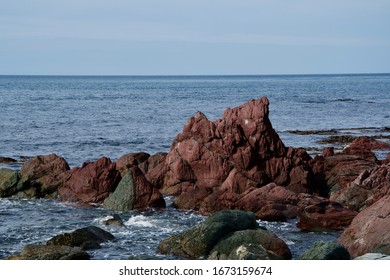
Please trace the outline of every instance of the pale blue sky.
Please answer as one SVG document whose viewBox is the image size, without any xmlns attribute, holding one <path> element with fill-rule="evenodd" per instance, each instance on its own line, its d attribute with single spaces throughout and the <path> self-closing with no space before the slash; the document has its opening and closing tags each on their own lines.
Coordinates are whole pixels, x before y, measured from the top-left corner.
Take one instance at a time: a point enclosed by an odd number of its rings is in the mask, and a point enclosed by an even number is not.
<svg viewBox="0 0 390 280">
<path fill-rule="evenodd" d="M 390 0 L 254 0 L 154 0 L 83 0 L 0 0 L 0 74 L 79 74 L 122 75 L 251 74 L 310 74 L 333 73 L 390 73 Z"/>
</svg>

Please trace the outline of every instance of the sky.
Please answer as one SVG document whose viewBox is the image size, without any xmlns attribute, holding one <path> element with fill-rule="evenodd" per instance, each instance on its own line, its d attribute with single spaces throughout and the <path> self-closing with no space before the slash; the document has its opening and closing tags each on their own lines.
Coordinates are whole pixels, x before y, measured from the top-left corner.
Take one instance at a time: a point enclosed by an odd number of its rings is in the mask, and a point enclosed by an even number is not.
<svg viewBox="0 0 390 280">
<path fill-rule="evenodd" d="M 390 73 L 390 0 L 384 0 L 166 0 L 0 0 L 0 75 L 224 75 L 371 73 Z"/>
</svg>

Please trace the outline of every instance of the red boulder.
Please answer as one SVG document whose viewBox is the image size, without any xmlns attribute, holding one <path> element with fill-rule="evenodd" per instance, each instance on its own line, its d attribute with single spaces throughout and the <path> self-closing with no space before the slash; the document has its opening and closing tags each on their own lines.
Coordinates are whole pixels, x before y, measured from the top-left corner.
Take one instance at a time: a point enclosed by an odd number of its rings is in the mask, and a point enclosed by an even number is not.
<svg viewBox="0 0 390 280">
<path fill-rule="evenodd" d="M 73 168 L 70 172 L 70 176 L 63 186 L 59 190 L 60 198 L 62 201 L 66 201 L 88 203 L 102 203 L 107 196 L 115 189 L 121 178 L 119 171 L 116 170 L 116 165 L 108 158 L 104 157 L 94 162 L 90 162 L 84 163 L 82 167 Z"/>
</svg>

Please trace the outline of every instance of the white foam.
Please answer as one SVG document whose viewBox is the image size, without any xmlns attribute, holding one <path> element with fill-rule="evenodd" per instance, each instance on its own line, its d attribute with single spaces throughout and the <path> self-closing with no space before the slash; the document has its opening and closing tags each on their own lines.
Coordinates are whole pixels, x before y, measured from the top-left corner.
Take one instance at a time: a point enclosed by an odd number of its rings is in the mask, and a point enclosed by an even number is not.
<svg viewBox="0 0 390 280">
<path fill-rule="evenodd" d="M 124 223 L 126 226 L 130 226 L 147 227 L 153 227 L 157 226 L 153 223 L 155 221 L 145 216 L 139 215 L 137 216 L 130 217 L 128 221 Z"/>
</svg>

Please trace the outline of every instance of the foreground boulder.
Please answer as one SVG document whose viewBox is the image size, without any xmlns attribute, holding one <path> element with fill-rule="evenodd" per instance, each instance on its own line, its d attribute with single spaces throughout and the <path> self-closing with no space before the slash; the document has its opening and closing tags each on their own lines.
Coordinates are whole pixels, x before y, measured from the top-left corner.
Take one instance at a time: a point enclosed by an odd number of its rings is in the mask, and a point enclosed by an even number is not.
<svg viewBox="0 0 390 280">
<path fill-rule="evenodd" d="M 119 183 L 115 190 L 109 197 L 105 199 L 103 205 L 104 207 L 119 211 L 127 211 L 135 209 L 139 210 L 148 208 L 153 207 L 161 208 L 165 207 L 165 203 L 164 199 L 158 189 L 155 188 L 145 177 L 139 168 L 135 166 L 130 168 Z"/>
<path fill-rule="evenodd" d="M 179 195 L 175 203 L 178 208 L 187 209 L 205 209 L 202 211 L 211 213 L 223 209 L 236 208 L 239 195 L 250 189 L 264 186 L 272 182 L 294 192 L 309 192 L 310 187 L 311 173 L 309 162 L 311 158 L 304 149 L 286 148 L 273 128 L 269 119 L 269 101 L 265 96 L 259 99 L 250 101 L 238 107 L 225 110 L 223 118 L 213 122 L 209 121 L 204 114 L 199 112 L 189 119 L 185 125 L 182 133 L 175 138 L 165 161 L 164 179 L 162 189 L 163 194 Z M 213 199 L 222 195 L 222 199 Z"/>
<path fill-rule="evenodd" d="M 245 244 L 252 243 L 256 240 L 256 244 L 262 245 L 267 250 L 277 250 L 276 254 L 281 254 L 280 257 L 291 258 L 291 253 L 286 244 L 271 233 L 263 229 L 260 229 L 253 213 L 235 210 L 228 210 L 215 213 L 204 222 L 185 232 L 173 236 L 162 241 L 157 248 L 159 252 L 165 254 L 171 254 L 190 259 L 207 258 L 210 254 L 215 246 L 225 238 L 234 238 L 239 235 L 242 235 L 241 231 L 249 230 L 253 230 L 238 242 L 235 243 L 236 247 L 244 244 L 240 244 L 241 240 Z"/>
<path fill-rule="evenodd" d="M 246 259 L 251 258 L 249 253 L 242 255 L 245 247 L 248 252 L 248 249 L 252 249 L 253 256 L 258 255 L 257 257 L 263 259 L 291 259 L 292 257 L 291 252 L 284 241 L 283 241 L 274 234 L 266 230 L 258 228 L 258 229 L 236 231 L 225 236 L 214 246 L 210 253 L 210 256 L 218 256 L 218 259 Z M 257 251 L 253 249 L 257 247 Z M 257 246 L 253 247 L 251 245 Z"/>
<path fill-rule="evenodd" d="M 110 159 L 104 157 L 94 162 L 89 162 L 85 163 L 80 167 L 73 168 L 69 173 L 70 174 L 67 180 L 59 190 L 59 193 L 61 201 L 65 201 L 87 203 L 101 203 L 108 197 L 110 193 L 114 191 L 121 178 L 119 171 L 117 171 L 115 163 L 112 163 Z"/>
<path fill-rule="evenodd" d="M 357 257 L 370 252 L 374 252 L 380 249 L 382 253 L 390 255 L 390 195 L 384 197 L 369 207 L 360 212 L 352 221 L 351 225 L 346 229 L 344 231 L 338 240 L 340 244 L 347 248 L 352 257 Z"/>
<path fill-rule="evenodd" d="M 333 202 L 328 199 L 316 196 L 305 194 L 299 194 L 298 213 L 299 220 L 297 224 L 297 227 L 305 231 L 319 231 L 342 230 L 349 226 L 351 222 L 358 213 L 343 206 L 337 202 Z"/>
<path fill-rule="evenodd" d="M 339 244 L 335 242 L 324 242 L 320 241 L 315 243 L 306 251 L 297 259 L 304 260 L 350 260 L 351 258 L 349 252 L 344 247 Z"/>
<path fill-rule="evenodd" d="M 104 230 L 94 226 L 90 226 L 84 228 L 78 229 L 70 233 L 65 233 L 54 237 L 47 241 L 45 245 L 57 245 L 75 247 L 79 247 L 85 250 L 91 249 L 95 249 L 100 248 L 100 243 L 108 242 L 116 238 L 112 234 Z"/>
<path fill-rule="evenodd" d="M 89 260 L 90 256 L 84 251 L 78 247 L 63 246 L 55 245 L 26 245 L 23 249 L 20 255 L 9 257 L 5 259 L 12 260 Z"/>
</svg>

